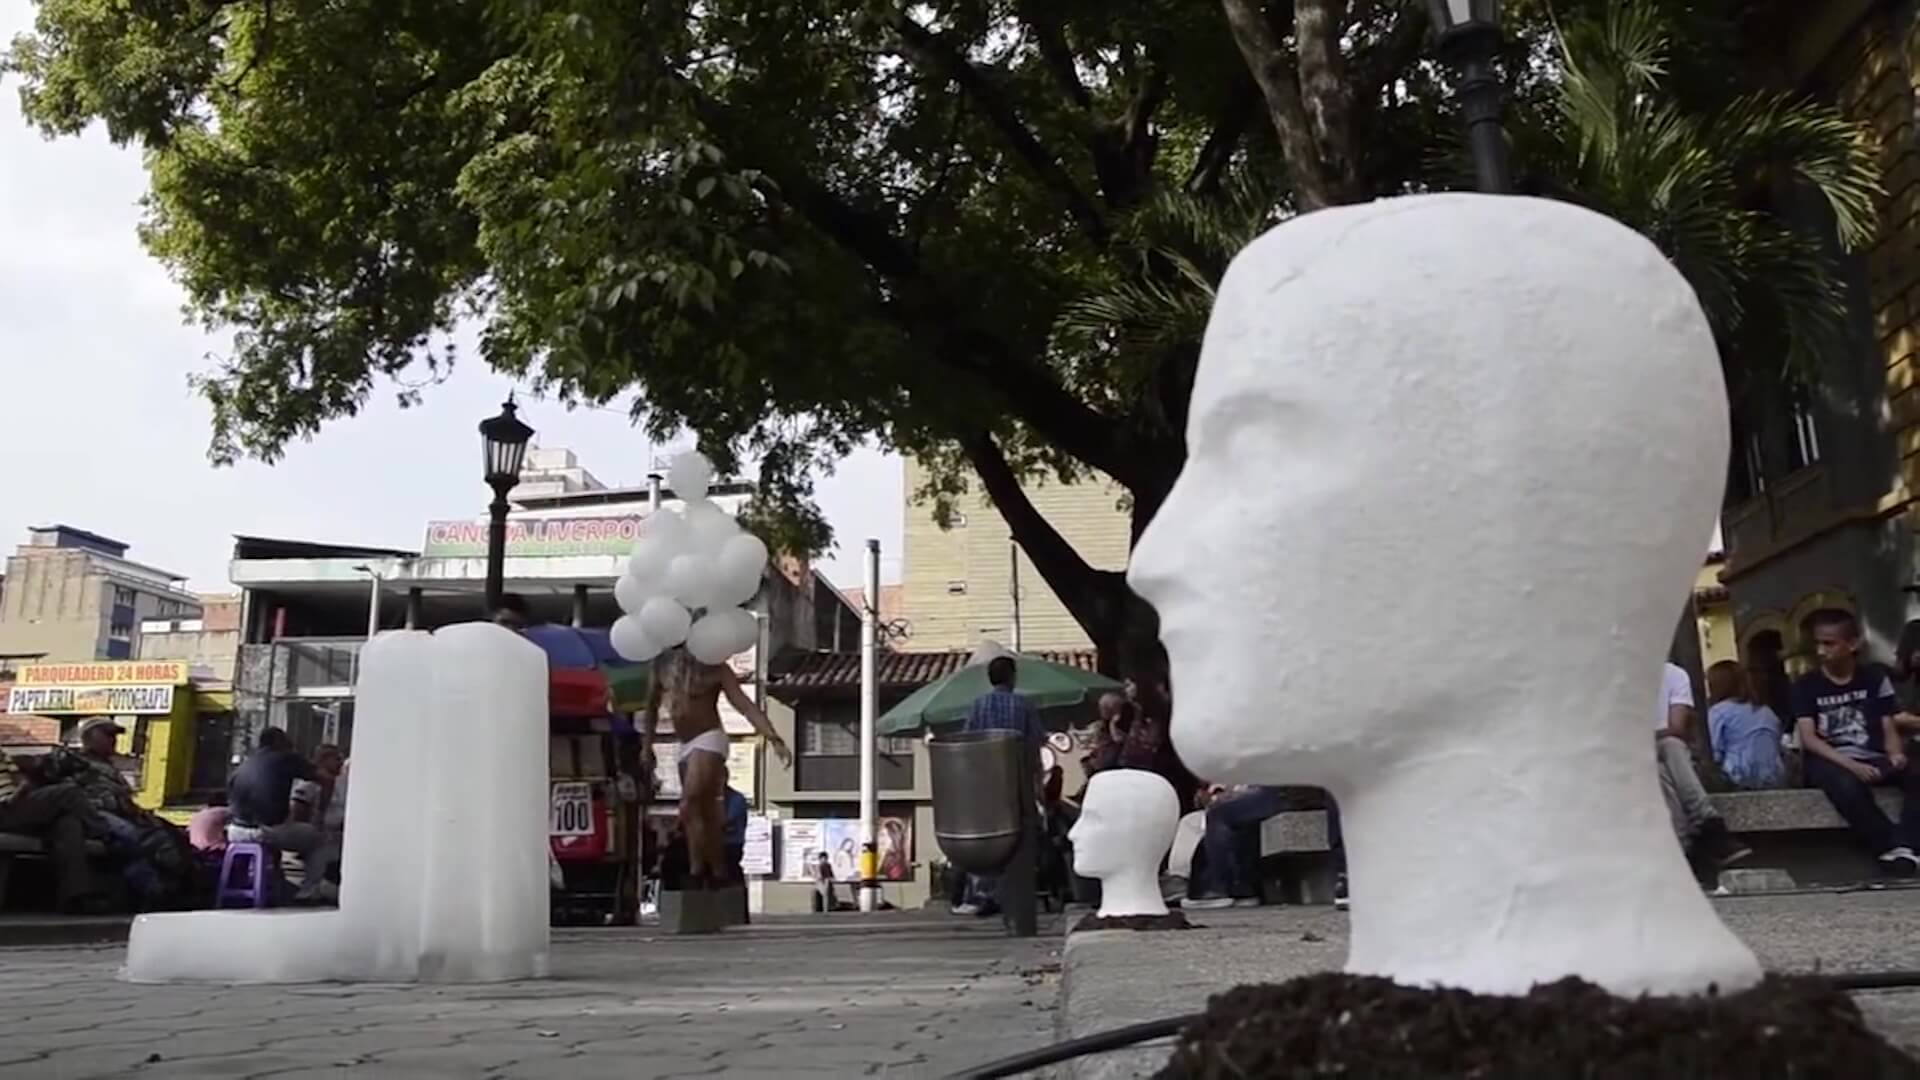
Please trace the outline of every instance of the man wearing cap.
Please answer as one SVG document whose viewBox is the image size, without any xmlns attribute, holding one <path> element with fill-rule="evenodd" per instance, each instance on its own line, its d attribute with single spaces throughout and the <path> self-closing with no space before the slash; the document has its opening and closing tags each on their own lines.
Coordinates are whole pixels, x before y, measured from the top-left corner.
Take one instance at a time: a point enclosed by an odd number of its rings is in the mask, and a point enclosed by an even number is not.
<svg viewBox="0 0 1920 1080">
<path fill-rule="evenodd" d="M 107 899 L 95 893 L 88 870 L 86 846 L 87 833 L 105 834 L 105 824 L 83 794 L 75 786 L 65 783 L 38 783 L 6 753 L 0 750 L 0 831 L 40 838 L 56 874 L 56 898 L 62 912 L 75 913 L 102 910 Z"/>
<path fill-rule="evenodd" d="M 192 849 L 182 830 L 135 804 L 132 788 L 121 773 L 115 756 L 117 737 L 125 731 L 112 717 L 92 717 L 82 722 L 77 731 L 79 751 L 61 750 L 49 756 L 45 770 L 49 781 L 70 781 L 95 809 L 108 844 L 126 861 L 122 873 L 130 889 L 148 907 L 163 906 L 180 896 L 188 886 L 193 865 Z"/>
</svg>

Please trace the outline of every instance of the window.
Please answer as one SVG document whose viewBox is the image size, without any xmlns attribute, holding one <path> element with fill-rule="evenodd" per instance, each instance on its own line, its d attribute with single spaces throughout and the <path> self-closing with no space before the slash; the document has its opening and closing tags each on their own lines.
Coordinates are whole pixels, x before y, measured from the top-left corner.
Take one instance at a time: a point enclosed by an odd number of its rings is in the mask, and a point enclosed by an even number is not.
<svg viewBox="0 0 1920 1080">
<path fill-rule="evenodd" d="M 133 589 L 123 586 L 115 586 L 113 592 L 113 603 L 117 606 L 131 606 L 135 603 L 136 595 Z"/>
<path fill-rule="evenodd" d="M 800 754 L 812 756 L 835 756 L 858 757 L 860 750 L 857 722 L 848 722 L 831 719 L 813 718 L 803 722 Z M 912 755 L 914 739 L 903 736 L 879 736 L 877 750 L 879 754 L 889 756 Z"/>
<path fill-rule="evenodd" d="M 116 640 L 129 640 L 133 635 L 135 624 L 131 610 L 127 609 L 116 608 L 112 615 L 109 628 L 109 638 Z"/>
<path fill-rule="evenodd" d="M 1792 440 L 1789 447 L 1791 460 L 1795 469 L 1803 468 L 1821 461 L 1821 449 L 1817 423 L 1809 402 L 1804 397 L 1794 402 L 1791 413 L 1793 425 Z"/>
<path fill-rule="evenodd" d="M 362 643 L 357 641 L 348 642 L 308 640 L 280 643 L 283 653 L 280 661 L 286 672 L 286 684 L 295 692 L 337 689 L 344 691 L 353 685 L 357 664 L 357 653 Z"/>
</svg>

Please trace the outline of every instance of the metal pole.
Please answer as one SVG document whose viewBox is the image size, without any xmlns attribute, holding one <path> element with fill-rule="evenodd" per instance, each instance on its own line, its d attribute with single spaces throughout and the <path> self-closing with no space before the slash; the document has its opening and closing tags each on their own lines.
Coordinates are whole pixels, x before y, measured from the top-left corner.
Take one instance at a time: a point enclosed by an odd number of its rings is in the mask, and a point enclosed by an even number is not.
<svg viewBox="0 0 1920 1080">
<path fill-rule="evenodd" d="M 878 613 L 880 546 L 879 540 L 869 538 L 866 543 L 865 590 L 862 608 L 860 713 L 860 783 L 861 845 L 859 867 L 859 907 L 862 912 L 875 911 L 878 897 L 877 854 L 877 685 Z"/>
<path fill-rule="evenodd" d="M 769 611 L 757 610 L 754 613 L 757 624 L 757 638 L 754 665 L 754 701 L 765 714 L 768 700 L 768 682 L 770 678 L 771 619 Z M 759 750 L 760 757 L 759 766 L 755 771 L 754 808 L 764 810 L 766 804 L 765 793 L 766 749 L 763 745 Z M 799 742 L 796 731 L 795 744 Z"/>
<path fill-rule="evenodd" d="M 507 517 L 511 507 L 505 495 L 510 485 L 502 484 L 494 487 L 495 497 L 489 508 L 490 513 L 485 597 L 488 617 L 498 610 L 504 595 L 504 565 L 507 531 Z"/>
<path fill-rule="evenodd" d="M 381 580 L 377 571 L 369 570 L 370 583 L 368 628 L 367 635 L 369 640 L 379 632 L 381 619 L 381 603 L 382 599 Z"/>
<path fill-rule="evenodd" d="M 658 473 L 650 473 L 647 478 L 648 482 L 648 503 L 650 512 L 659 510 L 662 497 L 662 476 Z"/>
<path fill-rule="evenodd" d="M 420 629 L 422 620 L 423 598 L 423 589 L 417 586 L 409 588 L 407 594 L 405 618 L 405 628 L 411 630 Z"/>
<path fill-rule="evenodd" d="M 585 584 L 576 584 L 573 588 L 571 625 L 575 628 L 583 628 L 587 626 L 589 589 Z"/>
<path fill-rule="evenodd" d="M 1475 166 L 1478 190 L 1490 194 L 1509 194 L 1513 189 L 1506 137 L 1502 128 L 1502 110 L 1504 90 L 1492 65 L 1490 56 L 1476 47 L 1461 60 L 1459 93 L 1468 127 L 1468 138 Z"/>
<path fill-rule="evenodd" d="M 1012 650 L 1017 653 L 1023 651 L 1022 634 L 1022 616 L 1020 590 L 1019 561 L 1019 545 L 1015 542 L 1009 541 L 1010 587 L 1012 606 Z"/>
</svg>

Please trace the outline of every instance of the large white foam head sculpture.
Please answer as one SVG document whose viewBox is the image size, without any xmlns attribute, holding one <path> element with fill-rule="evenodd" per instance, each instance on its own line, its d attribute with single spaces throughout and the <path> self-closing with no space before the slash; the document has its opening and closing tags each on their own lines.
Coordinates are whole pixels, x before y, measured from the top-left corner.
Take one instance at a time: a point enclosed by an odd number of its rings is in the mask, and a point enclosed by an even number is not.
<svg viewBox="0 0 1920 1080">
<path fill-rule="evenodd" d="M 1613 221 L 1563 202 L 1443 194 L 1309 213 L 1271 230 L 1236 257 L 1219 290 L 1192 393 L 1185 470 L 1134 554 L 1129 580 L 1159 610 L 1179 708 L 1172 735 L 1183 762 L 1210 780 L 1324 785 L 1340 804 L 1354 898 L 1349 971 L 1506 994 L 1573 973 L 1621 993 L 1737 989 L 1760 977 L 1756 959 L 1723 927 L 1689 873 L 1666 820 L 1646 719 L 1672 631 L 1716 518 L 1729 444 L 1724 388 L 1709 327 L 1688 284 L 1648 241 Z"/>
<path fill-rule="evenodd" d="M 465 623 L 435 632 L 384 632 L 362 649 L 357 685 L 352 796 L 344 843 L 340 908 L 324 912 L 208 911 L 140 916 L 130 931 L 126 976 L 135 981 L 289 982 L 329 980 L 495 981 L 545 975 L 549 944 L 547 658 L 543 650 L 511 631 L 486 623 Z"/>
<path fill-rule="evenodd" d="M 1165 916 L 1168 912 L 1159 887 L 1158 867 L 1172 844 L 1181 814 L 1177 794 L 1167 781 L 1153 772 L 1131 769 L 1112 769 L 1095 774 L 1089 781 L 1078 820 L 1070 832 L 1075 873 L 1101 881 L 1100 917 Z"/>
</svg>

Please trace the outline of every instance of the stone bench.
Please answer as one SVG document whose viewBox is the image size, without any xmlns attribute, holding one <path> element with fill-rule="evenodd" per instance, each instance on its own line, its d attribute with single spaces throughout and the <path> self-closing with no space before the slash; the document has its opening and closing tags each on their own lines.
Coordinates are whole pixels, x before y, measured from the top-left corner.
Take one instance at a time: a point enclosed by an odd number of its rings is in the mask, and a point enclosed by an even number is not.
<svg viewBox="0 0 1920 1080">
<path fill-rule="evenodd" d="M 1839 884 L 1870 880 L 1877 874 L 1872 859 L 1847 837 L 1834 835 L 1847 827 L 1821 791 L 1807 788 L 1730 792 L 1711 796 L 1727 827 L 1755 849 L 1755 856 L 1743 862 L 1742 867 L 1778 869 L 1790 875 L 1796 884 Z M 1261 857 L 1291 863 L 1308 871 L 1299 891 L 1310 898 L 1323 890 L 1317 879 L 1329 875 L 1317 865 L 1329 851 L 1325 811 L 1287 811 L 1263 822 L 1261 830 Z M 1881 808 L 1897 822 L 1901 809 L 1901 795 L 1895 788 L 1876 788 L 1875 794 Z"/>
</svg>

